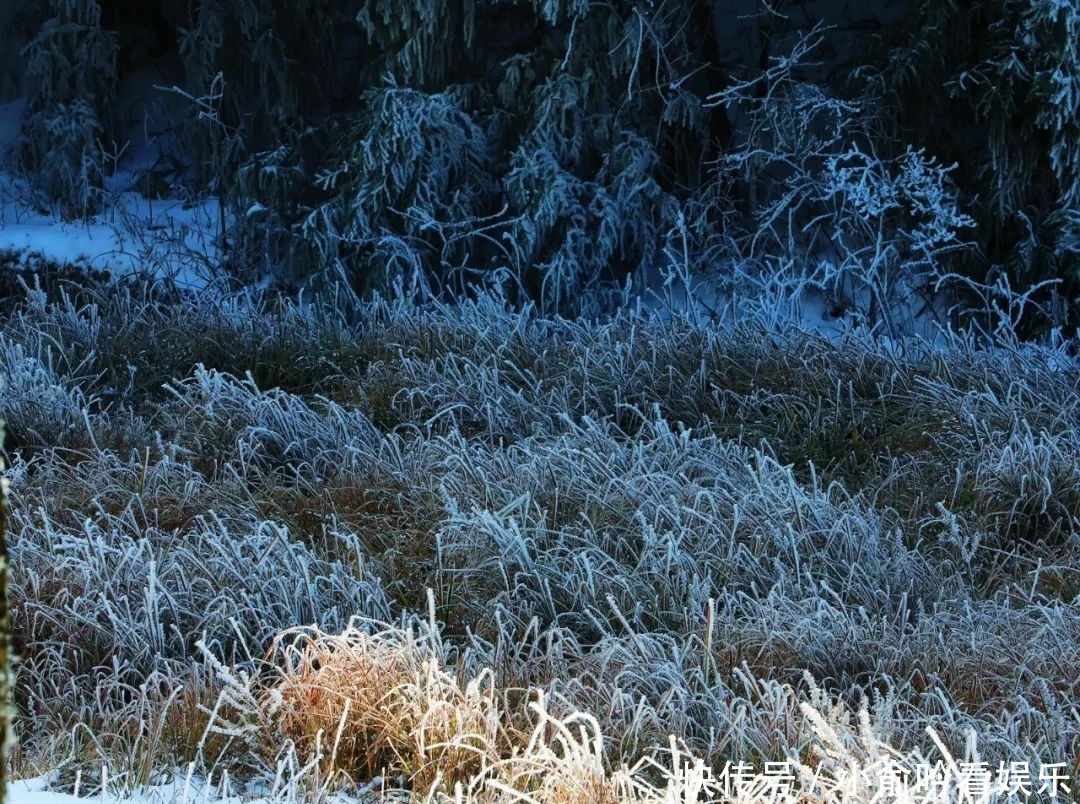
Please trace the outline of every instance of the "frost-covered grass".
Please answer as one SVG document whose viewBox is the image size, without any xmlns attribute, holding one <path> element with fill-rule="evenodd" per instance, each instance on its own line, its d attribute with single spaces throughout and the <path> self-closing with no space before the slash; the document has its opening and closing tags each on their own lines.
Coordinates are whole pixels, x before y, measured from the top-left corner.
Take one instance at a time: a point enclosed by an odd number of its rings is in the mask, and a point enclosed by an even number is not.
<svg viewBox="0 0 1080 804">
<path fill-rule="evenodd" d="M 16 771 L 27 777 L 58 770 L 58 785 L 137 787 L 179 769 L 249 782 L 253 793 L 288 799 L 320 797 L 340 786 L 394 799 L 512 802 L 694 801 L 694 774 L 729 762 L 824 761 L 834 780 L 849 768 L 966 755 L 970 729 L 984 761 L 1064 762 L 1080 772 L 1080 364 L 1065 351 L 1023 346 L 980 348 L 957 337 L 934 349 L 751 328 L 713 329 L 672 313 L 628 312 L 594 323 L 539 319 L 486 298 L 448 308 L 375 301 L 345 316 L 329 305 L 245 295 L 88 287 L 61 292 L 30 291 L 0 323 L 0 416 L 8 420 L 13 618 L 18 650 Z M 849 800 L 871 800 L 865 784 Z"/>
</svg>

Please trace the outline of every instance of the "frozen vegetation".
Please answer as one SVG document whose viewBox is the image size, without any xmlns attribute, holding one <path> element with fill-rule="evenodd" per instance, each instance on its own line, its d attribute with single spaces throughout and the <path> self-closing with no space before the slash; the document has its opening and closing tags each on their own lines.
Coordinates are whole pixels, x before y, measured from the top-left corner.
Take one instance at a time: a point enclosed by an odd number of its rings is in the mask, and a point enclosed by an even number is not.
<svg viewBox="0 0 1080 804">
<path fill-rule="evenodd" d="M 11 795 L 24 804 L 134 794 L 137 801 L 400 801 L 491 804 L 886 804 L 1068 800 L 1080 784 L 1080 0 L 634 0 L 200 0 L 0 0 L 0 420 L 4 420 L 15 707 Z M 786 762 L 792 796 L 742 789 L 721 771 Z M 889 776 L 913 770 L 913 795 L 889 793 Z M 926 764 L 956 784 L 942 792 L 917 776 Z M 983 770 L 995 791 L 1010 770 L 1011 791 L 979 799 Z M 1073 789 L 1048 795 L 1047 765 Z"/>
<path fill-rule="evenodd" d="M 1075 765 L 1080 747 L 1080 394 L 1080 365 L 1066 348 L 946 337 L 937 349 L 852 335 L 830 340 L 799 329 L 710 325 L 676 310 L 629 309 L 588 323 L 513 311 L 491 294 L 451 306 L 378 300 L 353 306 L 255 294 L 170 293 L 144 285 L 100 286 L 23 288 L 0 321 L 0 412 L 9 430 L 11 592 L 18 663 L 15 776 L 48 776 L 56 791 L 137 790 L 164 784 L 183 796 L 202 783 L 281 801 L 340 794 L 389 800 L 582 802 L 695 801 L 701 776 L 730 762 L 800 761 L 823 776 L 795 781 L 814 803 L 851 770 L 867 772 L 848 801 L 871 802 L 884 764 L 978 759 Z"/>
</svg>

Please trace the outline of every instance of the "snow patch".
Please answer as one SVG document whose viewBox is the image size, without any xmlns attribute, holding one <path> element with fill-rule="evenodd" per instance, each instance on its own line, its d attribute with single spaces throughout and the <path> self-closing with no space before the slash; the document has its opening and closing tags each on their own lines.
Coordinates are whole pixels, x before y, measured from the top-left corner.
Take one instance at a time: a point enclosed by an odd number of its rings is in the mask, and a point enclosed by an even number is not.
<svg viewBox="0 0 1080 804">
<path fill-rule="evenodd" d="M 238 792 L 232 779 L 226 775 L 223 783 L 217 779 L 209 781 L 176 771 L 172 780 L 166 783 L 148 786 L 130 793 L 109 792 L 103 794 L 77 796 L 49 789 L 55 774 L 8 782 L 4 801 L 8 804 L 108 804 L 202 804 L 210 802 L 217 804 L 268 804 L 272 801 L 301 801 L 304 797 L 298 791 L 284 790 L 260 790 L 250 787 Z M 328 803 L 347 804 L 360 799 L 331 793 L 326 799 Z"/>
<path fill-rule="evenodd" d="M 9 174 L 0 174 L 0 251 L 10 251 L 26 256 L 37 255 L 62 264 L 107 272 L 116 277 L 145 273 L 158 278 L 171 278 L 181 288 L 202 289 L 213 279 L 220 257 L 217 232 L 219 217 L 218 201 L 214 198 L 190 205 L 179 199 L 148 199 L 132 191 L 115 194 L 100 213 L 84 220 L 66 221 L 56 214 L 32 205 L 30 188 Z"/>
<path fill-rule="evenodd" d="M 218 199 L 211 198 L 192 203 L 179 198 L 148 198 L 133 189 L 139 174 L 156 166 L 163 157 L 136 125 L 129 126 L 132 138 L 116 157 L 116 170 L 107 178 L 100 213 L 81 220 L 64 220 L 14 169 L 26 99 L 0 104 L 0 252 L 15 252 L 14 267 L 20 267 L 33 256 L 87 270 L 106 271 L 116 278 L 139 274 L 172 279 L 180 288 L 203 289 L 216 277 L 222 256 L 219 250 L 221 219 Z"/>
</svg>

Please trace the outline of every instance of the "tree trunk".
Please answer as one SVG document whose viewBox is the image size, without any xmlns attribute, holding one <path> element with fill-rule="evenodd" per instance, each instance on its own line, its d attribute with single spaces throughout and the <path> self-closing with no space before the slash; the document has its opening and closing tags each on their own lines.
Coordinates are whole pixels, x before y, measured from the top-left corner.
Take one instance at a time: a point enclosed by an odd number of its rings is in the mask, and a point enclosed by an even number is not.
<svg viewBox="0 0 1080 804">
<path fill-rule="evenodd" d="M 7 547 L 5 531 L 6 525 L 6 481 L 3 476 L 4 464 L 0 454 L 0 804 L 4 802 L 6 795 L 9 722 L 10 676 L 8 671 L 10 639 L 10 621 L 7 591 Z M 0 448 L 3 444 L 4 432 L 2 419 L 0 422 Z"/>
</svg>

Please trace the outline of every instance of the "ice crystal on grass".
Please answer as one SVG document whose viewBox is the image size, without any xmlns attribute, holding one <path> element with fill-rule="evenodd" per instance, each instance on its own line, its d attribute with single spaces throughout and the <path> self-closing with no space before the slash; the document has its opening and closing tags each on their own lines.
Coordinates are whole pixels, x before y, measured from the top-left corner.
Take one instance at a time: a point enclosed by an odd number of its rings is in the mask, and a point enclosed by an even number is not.
<svg viewBox="0 0 1080 804">
<path fill-rule="evenodd" d="M 985 760 L 1053 761 L 1076 753 L 1080 633 L 1076 485 L 1077 362 L 1064 349 L 944 335 L 940 346 L 851 335 L 835 343 L 803 332 L 706 325 L 676 308 L 573 321 L 514 310 L 496 296 L 416 307 L 398 297 L 338 310 L 286 298 L 87 288 L 78 296 L 32 291 L 0 325 L 5 373 L 0 412 L 22 436 L 11 448 L 11 550 L 22 768 L 60 768 L 66 782 L 103 764 L 118 786 L 134 787 L 179 764 L 268 784 L 289 798 L 324 796 L 346 782 L 379 787 L 392 800 L 666 801 L 708 785 L 701 775 L 731 762 L 789 761 L 839 782 L 850 769 L 970 752 L 971 731 Z M 873 799 L 864 778 L 851 801 Z"/>
</svg>

